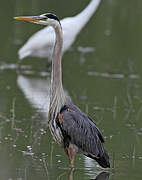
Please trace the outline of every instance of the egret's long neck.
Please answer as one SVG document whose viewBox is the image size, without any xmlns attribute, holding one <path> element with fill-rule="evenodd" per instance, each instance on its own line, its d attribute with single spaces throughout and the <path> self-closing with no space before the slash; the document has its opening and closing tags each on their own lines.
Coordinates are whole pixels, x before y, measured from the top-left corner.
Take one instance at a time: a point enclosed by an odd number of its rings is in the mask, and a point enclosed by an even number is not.
<svg viewBox="0 0 142 180">
<path fill-rule="evenodd" d="M 51 82 L 51 88 L 50 105 L 50 114 L 56 116 L 59 112 L 62 106 L 64 105 L 65 101 L 65 96 L 64 91 L 62 85 L 62 64 L 61 66 L 62 55 L 63 37 L 61 25 L 57 22 L 56 21 L 56 25 L 53 27 L 55 31 L 56 36 L 56 40 L 52 57 L 52 65 Z M 52 116 L 51 118 L 53 118 Z"/>
<path fill-rule="evenodd" d="M 91 0 L 91 1 L 85 9 L 80 13 L 73 18 L 77 18 L 76 19 L 78 23 L 77 25 L 80 31 L 83 27 L 84 27 L 94 13 L 97 9 L 98 6 L 101 1 L 102 0 Z"/>
</svg>

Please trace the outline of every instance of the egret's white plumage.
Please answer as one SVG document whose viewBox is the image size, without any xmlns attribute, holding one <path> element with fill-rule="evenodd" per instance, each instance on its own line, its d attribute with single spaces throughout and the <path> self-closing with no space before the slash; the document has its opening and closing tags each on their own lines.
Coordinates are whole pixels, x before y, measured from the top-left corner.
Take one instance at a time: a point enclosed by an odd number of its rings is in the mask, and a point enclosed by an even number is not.
<svg viewBox="0 0 142 180">
<path fill-rule="evenodd" d="M 44 58 L 48 58 L 50 61 L 52 55 L 54 43 L 55 43 L 55 33 L 52 27 L 45 27 L 45 28 L 39 31 L 32 36 L 24 45 L 18 52 L 19 58 L 22 59 L 28 56 L 39 57 Z M 89 4 L 82 12 L 75 16 L 62 19 L 61 22 L 62 27 L 63 31 L 63 40 L 64 38 L 63 47 L 63 53 L 67 50 L 68 50 L 75 40 L 77 35 L 86 24 L 97 9 L 98 6 L 101 0 L 91 0 L 91 2 Z M 48 33 L 48 37 L 47 35 Z"/>
</svg>

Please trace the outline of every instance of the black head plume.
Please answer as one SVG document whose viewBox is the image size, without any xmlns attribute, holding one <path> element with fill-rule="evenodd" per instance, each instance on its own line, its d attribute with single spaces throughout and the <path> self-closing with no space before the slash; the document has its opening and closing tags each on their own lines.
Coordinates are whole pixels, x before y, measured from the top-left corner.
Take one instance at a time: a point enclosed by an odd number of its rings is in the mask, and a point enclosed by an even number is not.
<svg viewBox="0 0 142 180">
<path fill-rule="evenodd" d="M 54 14 L 48 13 L 43 15 L 51 19 L 58 20 L 56 21 L 60 22 L 59 18 Z"/>
</svg>

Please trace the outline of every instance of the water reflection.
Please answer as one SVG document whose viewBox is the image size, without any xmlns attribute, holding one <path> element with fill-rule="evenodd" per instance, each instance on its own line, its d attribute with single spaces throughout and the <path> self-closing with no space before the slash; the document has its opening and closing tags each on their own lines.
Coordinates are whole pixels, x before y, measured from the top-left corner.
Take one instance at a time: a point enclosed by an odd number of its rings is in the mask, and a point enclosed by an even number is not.
<svg viewBox="0 0 142 180">
<path fill-rule="evenodd" d="M 91 176 L 90 179 L 95 180 L 109 180 L 109 176 L 110 174 L 111 173 L 107 172 L 103 171 L 105 172 L 100 172 L 96 173 L 95 178 L 93 174 L 92 178 Z M 73 180 L 73 169 L 71 169 L 69 173 L 68 180 Z"/>
<path fill-rule="evenodd" d="M 94 179 L 97 180 L 109 180 L 109 173 L 107 172 L 102 172 Z"/>
<path fill-rule="evenodd" d="M 41 112 L 46 118 L 48 117 L 48 113 L 50 100 L 49 93 L 50 95 L 50 78 L 42 79 L 44 78 L 31 78 L 21 75 L 19 75 L 17 79 L 17 83 L 20 88 L 24 94 L 25 96 L 33 106 Z"/>
<path fill-rule="evenodd" d="M 81 109 L 86 108 L 91 116 L 94 116 L 101 129 L 106 137 L 106 145 L 108 150 L 111 154 L 115 151 L 115 171 L 114 176 L 110 175 L 109 179 L 126 180 L 140 180 L 142 177 L 141 169 L 142 165 L 142 82 L 142 72 L 141 68 L 142 64 L 142 55 L 141 51 L 142 33 L 142 13 L 141 9 L 142 5 L 142 1 L 127 0 L 123 1 L 113 0 L 102 1 L 99 10 L 82 32 L 73 47 L 73 51 L 65 54 L 64 69 L 65 77 L 64 79 L 65 85 L 74 99 L 75 104 L 81 105 Z M 21 180 L 25 179 L 36 180 L 58 179 L 67 180 L 69 175 L 68 163 L 67 157 L 63 154 L 62 150 L 53 143 L 45 123 L 46 119 L 41 112 L 42 116 L 35 110 L 36 106 L 31 107 L 32 102 L 28 101 L 16 84 L 16 80 L 17 76 L 15 72 L 17 68 L 17 51 L 20 47 L 22 40 L 26 40 L 28 36 L 37 30 L 37 26 L 31 26 L 22 23 L 13 24 L 12 17 L 16 15 L 29 13 L 34 14 L 53 9 L 62 17 L 74 13 L 80 12 L 90 0 L 86 0 L 70 1 L 70 5 L 66 0 L 60 1 L 44 1 L 16 1 L 9 3 L 6 1 L 1 1 L 1 17 L 5 17 L 1 22 L 1 39 L 0 68 L 0 157 L 1 161 L 0 166 L 0 175 L 1 179 L 13 180 L 14 179 Z M 95 179 L 96 169 L 95 170 L 96 163 L 92 161 L 87 162 L 88 160 L 81 156 L 81 160 L 77 162 L 80 169 L 73 170 L 73 178 L 78 180 L 87 179 Z M 16 99 L 15 105 L 15 125 L 13 129 L 11 127 L 11 111 L 13 99 Z M 43 69 L 43 61 L 33 62 L 29 59 L 36 70 Z M 27 69 L 27 73 L 34 77 L 36 75 L 29 71 L 32 67 L 23 66 L 22 69 Z M 95 47 L 94 51 L 90 49 L 81 47 Z M 85 63 L 80 65 L 79 59 Z M 75 84 L 75 80 L 81 83 Z M 80 100 L 83 94 L 84 100 Z M 51 160 L 51 151 L 53 155 Z M 12 65 L 7 63 L 14 63 Z M 31 79 L 27 76 L 26 78 Z"/>
<path fill-rule="evenodd" d="M 96 175 L 97 176 L 93 178 L 93 177 L 90 179 L 95 180 L 109 180 L 109 172 L 100 172 Z M 73 170 L 71 169 L 69 173 L 68 180 L 73 180 Z"/>
<path fill-rule="evenodd" d="M 32 146 L 28 148 L 28 151 L 24 151 L 23 154 L 27 156 L 29 155 L 32 156 L 39 152 L 40 150 L 41 138 L 44 133 L 46 133 L 47 120 L 48 116 L 49 104 L 50 100 L 49 96 L 50 90 L 50 78 L 47 77 L 46 79 L 40 78 L 42 77 L 34 78 L 29 76 L 25 76 L 20 74 L 17 79 L 17 84 L 24 94 L 26 98 L 30 103 L 35 108 L 42 114 L 44 118 L 42 121 L 38 121 L 33 129 L 34 129 L 33 140 Z M 87 157 L 83 156 L 80 156 L 84 159 L 83 163 L 84 163 L 83 168 L 85 175 L 86 176 L 94 179 L 94 176 L 98 176 L 95 178 L 105 180 L 107 176 L 101 175 L 102 169 L 101 169 L 98 164 L 97 166 L 95 161 Z M 54 143 L 51 139 L 50 141 L 49 139 L 48 144 L 50 144 L 50 153 L 48 157 L 50 157 L 47 163 L 47 157 L 45 153 L 43 157 L 42 156 L 42 161 L 47 175 L 49 175 L 49 169 L 56 168 L 53 166 L 55 166 L 53 158 L 54 151 Z M 74 171 L 70 170 L 68 177 L 69 180 L 73 180 L 73 172 Z M 75 169 L 76 172 L 79 169 Z M 60 153 L 58 156 L 61 157 Z M 56 178 L 59 179 L 61 178 Z"/>
</svg>

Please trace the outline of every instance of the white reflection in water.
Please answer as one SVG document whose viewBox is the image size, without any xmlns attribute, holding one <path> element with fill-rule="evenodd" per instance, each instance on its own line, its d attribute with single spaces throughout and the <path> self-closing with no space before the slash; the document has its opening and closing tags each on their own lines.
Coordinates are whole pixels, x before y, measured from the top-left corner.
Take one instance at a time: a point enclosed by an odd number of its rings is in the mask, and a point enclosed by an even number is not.
<svg viewBox="0 0 142 180">
<path fill-rule="evenodd" d="M 32 78 L 27 76 L 19 75 L 17 79 L 17 84 L 24 94 L 26 98 L 33 106 L 34 107 L 40 111 L 40 112 L 45 118 L 47 121 L 49 108 L 50 99 L 50 95 L 49 97 L 50 91 L 50 78 L 45 79 L 41 78 Z M 103 172 L 103 175 L 102 173 L 103 169 L 93 160 L 85 156 L 83 156 L 84 160 L 84 168 L 85 174 L 91 178 L 96 178 L 96 180 L 108 180 L 109 176 L 108 173 Z M 72 178 L 72 171 L 70 171 L 69 176 L 69 180 L 73 179 Z M 24 154 L 26 153 L 28 152 L 24 152 Z M 52 153 L 53 155 L 53 152 Z"/>
<path fill-rule="evenodd" d="M 91 76 L 95 76 L 107 78 L 114 79 L 122 79 L 127 78 L 134 79 L 138 79 L 141 77 L 139 75 L 131 73 L 129 74 L 124 74 L 120 73 L 122 74 L 113 73 L 103 72 L 105 73 L 101 72 L 88 72 L 88 75 Z"/>
<path fill-rule="evenodd" d="M 39 78 L 38 79 L 34 78 L 29 78 L 25 76 L 19 75 L 17 81 L 18 85 L 23 92 L 25 96 L 34 107 L 42 112 L 45 117 L 48 117 L 48 113 L 50 100 L 49 93 L 50 95 L 50 80 L 49 78 L 45 79 Z"/>
</svg>

